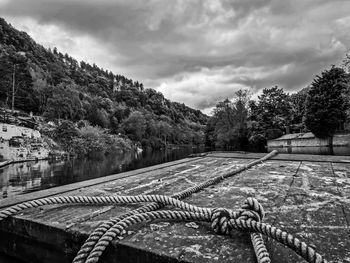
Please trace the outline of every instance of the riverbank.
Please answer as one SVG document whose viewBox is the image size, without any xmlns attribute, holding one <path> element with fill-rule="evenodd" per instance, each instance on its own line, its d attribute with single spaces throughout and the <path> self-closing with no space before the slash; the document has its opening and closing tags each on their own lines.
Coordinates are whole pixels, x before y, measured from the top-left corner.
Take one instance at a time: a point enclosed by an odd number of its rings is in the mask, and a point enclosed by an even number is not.
<svg viewBox="0 0 350 263">
<path fill-rule="evenodd" d="M 347 200 L 350 194 L 346 191 L 350 186 L 350 163 L 344 161 L 350 158 L 342 156 L 323 156 L 299 155 L 290 155 L 280 154 L 265 162 L 259 163 L 247 170 L 225 179 L 221 182 L 186 198 L 186 202 L 203 207 L 221 207 L 232 209 L 239 208 L 247 197 L 255 197 L 262 203 L 266 213 L 265 222 L 281 228 L 310 244 L 330 262 L 339 262 L 350 257 L 348 230 L 350 204 Z M 107 220 L 133 210 L 136 206 L 122 205 L 90 206 L 77 204 L 73 206 L 65 205 L 47 206 L 25 210 L 0 223 L 1 234 L 0 249 L 8 254 L 33 262 L 71 262 L 87 236 L 99 225 Z M 208 224 L 195 222 L 185 223 L 166 220 L 137 225 L 129 229 L 118 239 L 114 240 L 103 255 L 103 262 L 114 262 L 117 256 L 118 262 L 175 262 L 179 260 L 194 263 L 206 261 L 234 262 L 243 258 L 246 263 L 256 262 L 253 249 L 248 235 L 240 231 L 231 236 L 216 235 Z M 217 153 L 213 152 L 202 157 L 195 157 L 83 182 L 37 192 L 0 201 L 0 206 L 4 207 L 28 200 L 59 195 L 76 195 L 99 196 L 115 195 L 160 194 L 173 195 L 214 177 L 223 177 L 232 171 L 243 168 L 262 154 Z M 290 250 L 268 239 L 267 246 L 272 262 L 303 262 Z"/>
</svg>

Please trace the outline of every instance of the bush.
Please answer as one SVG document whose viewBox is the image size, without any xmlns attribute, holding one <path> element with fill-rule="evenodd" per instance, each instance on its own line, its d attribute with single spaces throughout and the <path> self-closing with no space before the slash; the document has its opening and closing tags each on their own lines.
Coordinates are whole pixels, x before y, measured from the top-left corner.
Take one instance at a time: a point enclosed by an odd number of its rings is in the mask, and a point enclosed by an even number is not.
<svg viewBox="0 0 350 263">
<path fill-rule="evenodd" d="M 90 125 L 88 121 L 79 121 L 76 128 L 75 123 L 68 121 L 64 121 L 54 130 L 54 138 L 58 141 L 65 151 L 80 156 L 87 156 L 95 158 L 118 151 L 129 151 L 133 149 L 133 143 L 127 138 L 123 138 L 119 136 L 112 134 L 108 133 L 108 130 L 102 128 L 98 126 L 94 126 Z"/>
<path fill-rule="evenodd" d="M 116 135 L 110 134 L 109 135 L 108 130 L 101 128 L 97 126 L 92 126 L 88 124 L 81 127 L 78 131 L 79 135 L 72 140 L 72 145 L 74 145 L 75 152 L 77 155 L 94 157 L 100 155 L 104 155 L 112 153 L 118 151 L 127 151 L 132 150 L 132 143 L 130 140 L 122 138 Z"/>
</svg>

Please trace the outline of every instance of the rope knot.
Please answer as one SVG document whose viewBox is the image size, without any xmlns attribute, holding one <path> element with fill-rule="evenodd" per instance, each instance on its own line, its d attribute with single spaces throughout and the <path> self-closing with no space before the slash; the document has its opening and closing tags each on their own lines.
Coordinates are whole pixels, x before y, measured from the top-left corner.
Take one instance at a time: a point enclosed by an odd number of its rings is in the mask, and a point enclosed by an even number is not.
<svg viewBox="0 0 350 263">
<path fill-rule="evenodd" d="M 230 210 L 223 208 L 217 208 L 213 210 L 211 217 L 212 227 L 216 233 L 221 234 L 229 234 L 233 227 L 232 227 L 230 223 L 230 219 L 232 219 L 237 218 L 237 214 Z"/>
<path fill-rule="evenodd" d="M 236 212 L 223 208 L 218 208 L 214 209 L 211 215 L 211 225 L 214 230 L 217 234 L 229 234 L 233 228 L 233 224 L 229 220 L 234 219 L 248 220 L 261 221 L 264 217 L 264 211 L 261 205 L 256 199 L 252 198 L 247 198 L 241 209 Z"/>
</svg>

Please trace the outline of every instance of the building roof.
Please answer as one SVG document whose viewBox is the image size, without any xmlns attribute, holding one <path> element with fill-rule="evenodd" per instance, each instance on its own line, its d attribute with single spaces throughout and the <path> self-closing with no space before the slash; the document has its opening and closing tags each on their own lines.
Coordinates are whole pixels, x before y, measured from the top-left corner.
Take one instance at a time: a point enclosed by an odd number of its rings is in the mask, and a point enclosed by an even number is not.
<svg viewBox="0 0 350 263">
<path fill-rule="evenodd" d="M 290 134 L 286 134 L 278 138 L 271 140 L 271 141 L 275 140 L 276 141 L 284 140 L 301 139 L 306 139 L 313 138 L 315 137 L 313 133 L 309 132 L 305 133 L 298 133 Z"/>
</svg>

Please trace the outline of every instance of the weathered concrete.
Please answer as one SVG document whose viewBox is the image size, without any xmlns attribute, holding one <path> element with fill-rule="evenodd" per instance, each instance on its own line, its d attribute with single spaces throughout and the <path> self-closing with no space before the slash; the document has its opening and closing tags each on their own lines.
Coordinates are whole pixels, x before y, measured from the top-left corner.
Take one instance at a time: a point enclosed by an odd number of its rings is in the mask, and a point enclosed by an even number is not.
<svg viewBox="0 0 350 263">
<path fill-rule="evenodd" d="M 350 161 L 348 157 L 322 156 L 321 161 L 318 156 L 296 156 L 279 155 L 274 159 L 263 163 L 195 194 L 184 200 L 192 204 L 208 207 L 224 207 L 234 209 L 239 207 L 248 196 L 256 197 L 263 205 L 267 213 L 265 221 L 280 227 L 310 243 L 331 262 L 350 262 Z M 162 222 L 157 221 L 138 225 L 131 228 L 121 238 L 114 241 L 101 258 L 101 262 L 237 262 L 256 262 L 249 237 L 246 233 L 237 232 L 231 237 L 215 235 L 207 223 L 187 223 L 170 221 Z M 57 205 L 27 210 L 0 223 L 0 250 L 31 262 L 70 262 L 89 233 L 104 221 L 136 208 L 141 205 L 106 206 Z M 68 195 L 103 195 L 120 194 L 124 195 L 143 194 L 162 194 L 171 195 L 220 174 L 239 167 L 260 156 L 254 154 L 224 153 L 212 153 L 203 157 L 199 157 L 134 171 L 103 179 L 78 184 L 63 187 L 58 191 L 48 192 L 37 196 L 61 194 Z M 273 262 L 304 262 L 291 251 L 273 241 L 268 240 L 267 245 Z M 12 201 L 7 201 L 3 206 L 8 206 Z M 32 199 L 24 196 L 21 200 Z"/>
</svg>

